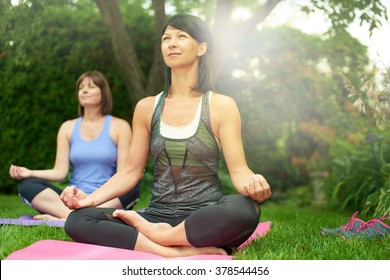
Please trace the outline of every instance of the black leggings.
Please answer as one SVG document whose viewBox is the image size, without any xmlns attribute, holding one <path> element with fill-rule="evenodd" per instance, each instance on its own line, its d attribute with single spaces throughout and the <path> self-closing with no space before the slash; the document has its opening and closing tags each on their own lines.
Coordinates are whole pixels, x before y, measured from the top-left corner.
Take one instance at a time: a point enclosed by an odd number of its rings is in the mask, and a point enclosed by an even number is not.
<svg viewBox="0 0 390 280">
<path fill-rule="evenodd" d="M 57 187 L 45 180 L 37 178 L 28 178 L 23 180 L 19 183 L 18 190 L 18 194 L 22 201 L 31 207 L 32 207 L 31 203 L 35 196 L 37 196 L 39 193 L 48 188 L 54 190 L 59 196 L 63 190 Z M 132 209 L 138 200 L 140 195 L 141 190 L 140 183 L 136 187 L 126 194 L 118 198 L 119 199 L 124 209 Z"/>
<path fill-rule="evenodd" d="M 211 246 L 223 248 L 229 252 L 243 243 L 254 231 L 259 223 L 260 215 L 260 210 L 256 204 L 249 198 L 238 194 L 224 196 L 217 204 L 205 207 L 192 213 L 189 216 L 176 218 L 172 217 L 158 216 L 143 212 L 139 212 L 140 215 L 150 222 L 155 223 L 161 222 L 168 223 L 173 227 L 185 220 L 185 227 L 187 239 L 190 244 L 195 247 L 204 247 Z M 78 242 L 121 248 L 128 249 L 134 249 L 138 235 L 138 231 L 121 220 L 111 216 L 115 209 L 107 208 L 85 208 L 74 211 L 69 215 L 65 224 L 65 231 L 71 238 Z"/>
</svg>

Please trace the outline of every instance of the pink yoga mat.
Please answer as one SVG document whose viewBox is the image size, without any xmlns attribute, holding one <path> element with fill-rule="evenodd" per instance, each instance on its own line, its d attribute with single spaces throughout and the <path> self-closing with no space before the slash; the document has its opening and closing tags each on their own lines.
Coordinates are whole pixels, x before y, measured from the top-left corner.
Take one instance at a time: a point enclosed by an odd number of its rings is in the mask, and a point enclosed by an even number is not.
<svg viewBox="0 0 390 280">
<path fill-rule="evenodd" d="M 88 244 L 74 242 L 55 240 L 41 240 L 27 247 L 14 252 L 9 255 L 5 260 L 161 260 L 166 258 L 153 254 L 136 251 Z M 250 238 L 239 247 L 239 249 L 248 245 L 251 241 L 264 235 L 270 230 L 271 222 L 261 222 Z M 193 260 L 229 260 L 233 258 L 232 256 L 210 255 L 199 255 L 195 256 L 176 258 L 174 259 Z"/>
</svg>

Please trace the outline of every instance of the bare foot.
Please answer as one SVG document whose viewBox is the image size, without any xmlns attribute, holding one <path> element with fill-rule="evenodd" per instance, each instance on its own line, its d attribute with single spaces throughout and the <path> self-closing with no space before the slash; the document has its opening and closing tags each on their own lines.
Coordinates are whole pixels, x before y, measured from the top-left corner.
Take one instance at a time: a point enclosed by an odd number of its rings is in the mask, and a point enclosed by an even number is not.
<svg viewBox="0 0 390 280">
<path fill-rule="evenodd" d="M 53 216 L 49 214 L 44 214 L 40 215 L 37 215 L 32 218 L 35 220 L 61 220 L 65 221 L 65 218 L 60 218 Z"/>
<path fill-rule="evenodd" d="M 132 226 L 139 230 L 137 226 L 142 222 L 144 222 L 141 220 L 148 222 L 135 212 L 137 211 L 129 210 L 115 210 L 112 215 L 113 215 L 114 218 L 118 218 L 121 219 L 127 223 L 127 224 Z"/>
<path fill-rule="evenodd" d="M 183 245 L 180 243 L 176 243 L 172 237 L 177 235 L 177 230 L 175 233 L 175 229 L 167 223 L 153 223 L 149 222 L 141 216 L 135 211 L 116 210 L 113 214 L 113 217 L 119 218 L 135 228 L 140 232 L 142 232 L 147 238 L 156 243 L 165 246 L 172 246 Z"/>
<path fill-rule="evenodd" d="M 167 223 L 151 223 L 146 220 L 135 211 L 115 210 L 112 217 L 123 219 L 127 224 L 132 226 L 142 233 L 151 240 L 161 245 L 165 245 L 164 241 L 170 234 L 170 230 L 172 230 L 172 226 Z"/>
<path fill-rule="evenodd" d="M 199 255 L 228 255 L 225 250 L 215 247 L 196 247 L 184 245 L 185 246 L 164 246 L 156 243 L 147 238 L 145 235 L 140 232 L 138 235 L 138 238 L 134 250 L 156 254 L 167 258 L 192 256 Z"/>
<path fill-rule="evenodd" d="M 183 257 L 190 256 L 207 254 L 208 255 L 212 254 L 213 255 L 228 255 L 225 250 L 215 247 L 205 247 L 199 248 L 188 246 L 178 246 L 180 247 L 175 247 L 177 250 L 178 257 Z"/>
</svg>

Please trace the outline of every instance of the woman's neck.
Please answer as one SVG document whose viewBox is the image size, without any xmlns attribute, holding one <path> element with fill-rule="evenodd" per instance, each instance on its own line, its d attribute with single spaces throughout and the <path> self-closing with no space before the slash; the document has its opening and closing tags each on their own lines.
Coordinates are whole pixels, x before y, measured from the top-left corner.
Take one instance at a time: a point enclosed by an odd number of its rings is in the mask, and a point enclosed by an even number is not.
<svg viewBox="0 0 390 280">
<path fill-rule="evenodd" d="M 171 83 L 169 95 L 170 98 L 178 96 L 183 96 L 183 97 L 191 95 L 193 93 L 193 89 L 196 85 L 198 78 L 198 76 L 197 67 L 193 67 L 190 69 L 180 69 L 172 70 L 171 77 Z"/>
<path fill-rule="evenodd" d="M 101 108 L 94 109 L 96 108 L 84 108 L 84 111 L 83 120 L 93 122 L 100 121 L 100 120 L 105 117 L 101 114 L 100 109 Z"/>
</svg>

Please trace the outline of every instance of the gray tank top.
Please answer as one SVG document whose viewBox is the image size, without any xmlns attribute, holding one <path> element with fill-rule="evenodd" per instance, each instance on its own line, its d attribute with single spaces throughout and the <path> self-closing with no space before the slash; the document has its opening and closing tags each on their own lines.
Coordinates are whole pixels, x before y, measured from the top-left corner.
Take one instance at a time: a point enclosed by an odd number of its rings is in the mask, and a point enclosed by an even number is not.
<svg viewBox="0 0 390 280">
<path fill-rule="evenodd" d="M 214 204 L 221 199 L 224 195 L 222 191 L 218 175 L 220 154 L 220 150 L 211 128 L 209 108 L 209 92 L 205 93 L 202 99 L 202 103 L 200 119 L 198 127 L 194 135 L 185 139 L 173 139 L 162 136 L 160 132 L 160 124 L 166 93 L 164 92 L 158 102 L 153 114 L 152 121 L 152 131 L 150 147 L 151 155 L 154 162 L 154 179 L 152 189 L 152 196 L 150 204 L 146 212 L 166 216 L 174 217 L 187 216 L 192 212 L 203 207 Z"/>
</svg>

